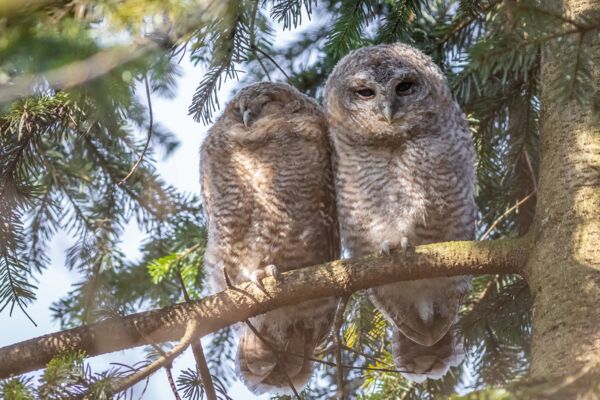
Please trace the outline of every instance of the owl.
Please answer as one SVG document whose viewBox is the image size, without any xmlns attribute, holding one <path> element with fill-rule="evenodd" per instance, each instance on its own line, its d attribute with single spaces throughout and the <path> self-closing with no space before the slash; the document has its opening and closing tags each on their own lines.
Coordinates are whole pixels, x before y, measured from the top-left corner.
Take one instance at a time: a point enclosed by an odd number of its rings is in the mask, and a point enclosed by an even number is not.
<svg viewBox="0 0 600 400">
<path fill-rule="evenodd" d="M 377 252 L 389 253 L 392 248 L 407 250 L 411 246 L 437 242 L 472 239 L 474 235 L 476 211 L 473 192 L 475 153 L 465 117 L 452 97 L 443 74 L 431 59 L 416 49 L 404 44 L 390 44 L 361 48 L 349 54 L 337 64 L 328 79 L 325 91 L 326 110 L 334 151 L 334 171 L 342 248 L 351 258 Z M 406 378 L 417 382 L 441 378 L 451 366 L 457 366 L 465 356 L 457 323 L 459 306 L 470 288 L 470 277 L 461 276 L 396 283 L 370 289 L 367 294 L 393 327 L 392 352 L 395 362 Z"/>
<path fill-rule="evenodd" d="M 208 237 L 204 267 L 212 288 L 218 291 L 226 288 L 226 275 L 234 285 L 249 280 L 260 286 L 262 278 L 268 275 L 278 278 L 278 273 L 339 259 L 339 238 L 326 116 L 318 103 L 286 84 L 264 82 L 248 86 L 235 95 L 209 132 L 201 148 L 201 176 L 204 205 L 208 223 Z M 240 324 L 234 328 L 238 337 L 236 367 L 239 376 L 249 389 L 257 394 L 268 392 L 276 394 L 290 393 L 292 386 L 299 391 L 311 377 L 314 355 L 326 343 L 336 306 L 335 298 L 308 301 L 272 311 L 250 319 L 251 326 Z"/>
</svg>

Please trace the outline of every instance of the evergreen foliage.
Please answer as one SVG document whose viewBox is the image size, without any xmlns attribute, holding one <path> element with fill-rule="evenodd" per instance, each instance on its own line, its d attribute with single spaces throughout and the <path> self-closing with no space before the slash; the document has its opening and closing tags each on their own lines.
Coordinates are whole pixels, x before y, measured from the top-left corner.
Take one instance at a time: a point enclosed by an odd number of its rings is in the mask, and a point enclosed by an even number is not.
<svg viewBox="0 0 600 400">
<path fill-rule="evenodd" d="M 199 200 L 164 183 L 155 167 L 158 150 L 168 157 L 178 144 L 172 134 L 153 122 L 151 96 L 173 96 L 179 60 L 186 56 L 204 71 L 188 110 L 197 121 L 208 124 L 221 106 L 215 96 L 225 79 L 241 79 L 243 83 L 264 79 L 287 80 L 302 91 L 321 100 L 325 79 L 337 61 L 351 50 L 369 44 L 402 41 L 423 49 L 444 69 L 454 95 L 469 118 L 479 157 L 477 199 L 480 210 L 479 239 L 525 234 L 532 221 L 536 198 L 538 167 L 539 76 L 542 46 L 563 54 L 563 78 L 551 84 L 557 102 L 573 100 L 598 112 L 600 96 L 591 79 L 591 56 L 582 50 L 582 43 L 600 40 L 600 15 L 585 15 L 575 19 L 547 12 L 535 0 L 428 0 L 289 0 L 159 1 L 147 0 L 39 1 L 23 11 L 9 2 L 0 9 L 0 287 L 0 312 L 11 313 L 16 306 L 24 313 L 35 298 L 37 281 L 49 264 L 48 243 L 57 232 L 65 231 L 77 240 L 67 252 L 67 267 L 80 273 L 83 280 L 50 309 L 63 328 L 183 301 L 185 291 L 192 299 L 201 296 L 203 285 L 202 261 L 206 232 Z M 519 276 L 475 278 L 473 291 L 462 311 L 468 361 L 443 379 L 418 385 L 407 382 L 393 368 L 386 322 L 363 295 L 355 294 L 347 307 L 342 331 L 344 375 L 348 388 L 361 399 L 513 399 L 509 392 L 485 388 L 513 383 L 527 372 L 531 327 L 529 290 Z M 32 377 L 17 377 L 1 382 L 0 392 L 5 399 L 56 398 L 94 393 L 95 398 L 108 398 L 111 381 L 142 365 L 93 373 L 84 365 L 84 354 L 65 354 L 52 361 L 37 384 Z M 116 58 L 96 79 L 85 79 L 73 85 L 52 78 L 48 71 L 59 71 L 95 55 L 150 39 L 152 44 L 133 60 Z M 220 398 L 228 398 L 226 389 L 233 376 L 231 328 L 215 334 L 207 354 Z M 335 396 L 335 361 L 332 348 L 326 348 L 317 376 L 302 394 L 303 399 Z M 146 235 L 140 261 L 132 263 L 117 247 L 131 218 Z M 181 397 L 188 399 L 202 399 L 205 392 L 196 370 L 187 368 L 176 380 Z M 274 41 L 275 29 L 298 30 L 295 40 L 282 46 Z M 150 146 L 136 137 L 135 129 L 147 130 Z M 479 391 L 462 398 L 456 392 Z"/>
</svg>

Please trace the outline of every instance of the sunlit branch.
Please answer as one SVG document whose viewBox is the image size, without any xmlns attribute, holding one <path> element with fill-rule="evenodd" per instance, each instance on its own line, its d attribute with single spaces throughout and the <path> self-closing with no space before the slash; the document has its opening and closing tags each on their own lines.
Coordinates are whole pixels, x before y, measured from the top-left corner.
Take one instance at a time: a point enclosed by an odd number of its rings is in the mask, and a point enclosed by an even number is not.
<svg viewBox="0 0 600 400">
<path fill-rule="evenodd" d="M 264 289 L 260 289 L 249 281 L 205 298 L 160 309 L 102 321 L 91 325 L 62 331 L 0 348 L 0 379 L 13 374 L 19 374 L 42 368 L 56 355 L 67 350 L 82 350 L 92 356 L 143 345 L 147 342 L 138 329 L 157 343 L 176 340 L 182 336 L 189 320 L 196 317 L 199 321 L 199 336 L 203 336 L 265 312 L 311 299 L 344 296 L 363 289 L 401 281 L 447 276 L 520 273 L 527 260 L 529 244 L 528 238 L 486 241 L 439 243 L 416 247 L 414 251 L 403 254 L 393 252 L 392 256 L 374 255 L 358 259 L 340 260 L 325 264 L 295 270 L 283 273 L 278 281 L 268 277 L 263 280 Z"/>
</svg>

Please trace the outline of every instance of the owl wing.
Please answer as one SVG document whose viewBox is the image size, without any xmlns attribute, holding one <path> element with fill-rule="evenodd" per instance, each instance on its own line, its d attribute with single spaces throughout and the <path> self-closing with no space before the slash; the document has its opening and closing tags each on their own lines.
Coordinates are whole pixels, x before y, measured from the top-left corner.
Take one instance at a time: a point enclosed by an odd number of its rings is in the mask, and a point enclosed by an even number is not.
<svg viewBox="0 0 600 400">
<path fill-rule="evenodd" d="M 325 215 L 330 219 L 331 223 L 329 231 L 329 237 L 330 259 L 335 260 L 339 259 L 341 255 L 340 225 L 339 224 L 336 199 L 335 184 L 333 173 L 336 169 L 337 158 L 333 144 L 329 142 L 331 153 L 330 161 L 331 165 L 330 174 L 328 175 L 329 179 L 326 186 L 331 189 L 327 192 L 331 197 L 326 200 L 325 204 L 329 205 Z"/>
<path fill-rule="evenodd" d="M 329 205 L 326 211 L 326 216 L 330 224 L 328 231 L 329 246 L 330 252 L 330 260 L 336 260 L 340 258 L 341 250 L 340 236 L 339 229 L 339 223 L 337 213 L 335 195 L 335 191 L 333 181 L 331 183 L 331 190 L 329 193 L 331 198 L 325 203 Z"/>
</svg>

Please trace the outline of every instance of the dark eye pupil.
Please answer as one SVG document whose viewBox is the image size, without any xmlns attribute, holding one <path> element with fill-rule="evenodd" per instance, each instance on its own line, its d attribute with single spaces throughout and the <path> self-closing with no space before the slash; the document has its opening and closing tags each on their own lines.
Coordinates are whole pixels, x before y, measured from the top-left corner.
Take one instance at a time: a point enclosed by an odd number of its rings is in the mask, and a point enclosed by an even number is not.
<svg viewBox="0 0 600 400">
<path fill-rule="evenodd" d="M 396 86 L 396 91 L 399 94 L 404 94 L 413 87 L 413 83 L 411 82 L 405 81 L 407 82 L 402 82 Z"/>
<path fill-rule="evenodd" d="M 375 94 L 373 90 L 369 89 L 362 89 L 357 91 L 357 93 L 362 97 L 371 97 Z"/>
</svg>

